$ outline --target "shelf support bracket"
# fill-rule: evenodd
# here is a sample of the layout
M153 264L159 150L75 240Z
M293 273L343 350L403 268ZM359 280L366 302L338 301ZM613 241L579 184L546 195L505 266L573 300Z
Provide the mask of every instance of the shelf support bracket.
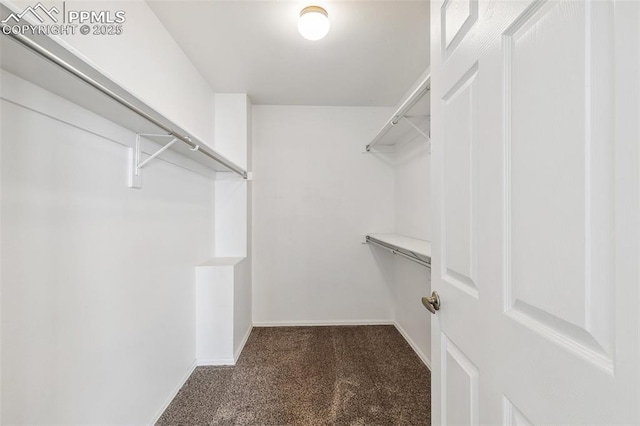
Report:
M129 187L135 189L140 189L142 186L142 169L163 152L169 148L179 140L171 134L164 134L160 135L154 134L136 134L135 148L129 148ZM172 140L147 158L141 162L142 154L142 149L141 136L166 137L174 138Z
M412 127L420 134L421 134L425 139L430 140L430 136L425 133L416 125L408 118L405 116L401 117Z

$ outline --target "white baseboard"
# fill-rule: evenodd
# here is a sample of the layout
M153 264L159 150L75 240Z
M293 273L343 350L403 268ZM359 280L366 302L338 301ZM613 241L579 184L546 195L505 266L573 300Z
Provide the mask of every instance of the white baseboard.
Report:
M299 321L276 321L254 322L254 327L284 327L291 326L289 327L304 326L344 326L367 325L395 325L392 320L313 320L309 321L305 320Z
M431 366L429 357L421 351L417 344L413 341L405 330L396 322L392 323L411 347L421 360L427 367L431 372Z
M147 424L151 425L155 425L162 415L167 408L177 395L180 390L194 371L197 365L195 360L188 369L187 373L183 377L175 387L172 391L169 396L161 407L155 415L152 421Z
M231 366L235 365L235 360L232 358L217 359L207 358L198 358L197 361L197 366Z
M238 360L250 335L253 328L253 326L249 326L247 331L240 344L234 354L234 366Z
M239 346L235 351L234 358L224 358L220 359L214 358L199 358L196 360L197 366L234 366L236 363L244 348L254 326L250 326L247 331L242 340Z

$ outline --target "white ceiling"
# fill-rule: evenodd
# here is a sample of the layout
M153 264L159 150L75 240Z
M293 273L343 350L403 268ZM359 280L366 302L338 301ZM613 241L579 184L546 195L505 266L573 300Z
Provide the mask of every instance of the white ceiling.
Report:
M148 0L150 6L190 59L216 92L247 92L255 104L294 105L368 106L394 106L429 64L429 1L232 1ZM328 10L332 28L325 39L313 42L303 39L297 31L297 18L302 7L315 3Z

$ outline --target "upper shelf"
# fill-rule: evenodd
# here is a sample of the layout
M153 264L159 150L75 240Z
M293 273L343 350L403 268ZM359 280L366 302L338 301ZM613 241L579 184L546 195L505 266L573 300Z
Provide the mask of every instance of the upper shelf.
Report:
M4 34L0 39L0 66L7 71L16 75L139 134L161 134L170 135L181 143L171 144L170 149L178 152L188 158L218 172L233 172L246 179L248 175L247 171L217 152L204 142L191 135L184 129L143 102L125 89L47 36L41 35ZM7 11L6 6L0 4L0 10Z
M431 261L431 242L409 237L403 235L387 233L388 234L367 234L366 241L390 250L395 253L428 267L430 267Z
M410 141L418 136L428 139L430 132L430 94L430 74L428 71L419 81L417 86L401 104L370 143L366 147L366 151L370 151L377 146L392 146Z

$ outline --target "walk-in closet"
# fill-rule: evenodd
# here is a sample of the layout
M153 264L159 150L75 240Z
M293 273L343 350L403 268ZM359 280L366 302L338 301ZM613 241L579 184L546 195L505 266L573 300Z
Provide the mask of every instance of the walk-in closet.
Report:
M144 0L0 0L0 425L319 425L640 424L640 315L640 143L640 0Z
M370 2L327 5L323 13L339 16L324 40L308 41L297 24L304 14L295 2L136 2L83 4L44 2L27 9L20 3L3 2L2 69L2 423L12 424L304 424L366 422L429 424L429 315L420 299L430 294L429 197L429 5L425 2ZM16 22L52 20L61 28L76 28L76 34L43 34L24 31ZM366 45L389 43L381 56L360 50L364 38L374 37ZM82 34L84 24L92 31L116 29L120 34ZM198 51L210 32L218 36L203 51ZM374 29L389 14L394 16L379 34ZM390 61L376 72L366 70L382 61ZM375 22L360 21L362 13ZM370 73L363 82L356 75Z

